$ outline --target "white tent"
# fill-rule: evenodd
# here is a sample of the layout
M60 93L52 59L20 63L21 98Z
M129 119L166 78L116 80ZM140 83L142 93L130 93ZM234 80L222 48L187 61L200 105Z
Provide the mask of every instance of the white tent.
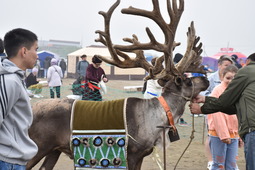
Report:
M81 60L80 56L85 54L86 56L87 54L87 59L89 63L93 63L91 61L93 56L95 55L99 55L110 58L111 56L107 48L106 47L98 46L89 46L91 47L86 47L73 52L68 54L68 61L67 59L68 64L68 68L67 70L69 78L74 76L76 72L76 66L79 60L80 61ZM103 68L106 74L112 78L117 79L142 79L145 75L145 70L141 68L123 69L116 67L110 65L110 64L103 62L101 67ZM135 54L131 53L127 54L131 57L135 57Z
M85 54L89 57L93 57L96 54L104 56L110 56L110 54L107 48L103 47L86 47L81 49L80 49L69 54L68 53L68 57L73 57L80 56L84 54Z

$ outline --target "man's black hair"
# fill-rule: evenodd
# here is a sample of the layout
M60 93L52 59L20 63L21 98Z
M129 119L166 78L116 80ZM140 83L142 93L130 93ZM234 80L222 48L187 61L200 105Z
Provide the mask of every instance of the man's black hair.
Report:
M250 59L251 61L255 61L255 53L254 53L250 55L249 55L247 59Z
M237 60L238 58L238 56L236 54L232 54L231 56L232 60Z
M0 54L3 53L4 53L4 46L3 41L0 37Z
M36 34L28 30L20 28L16 28L18 29L14 29L6 33L5 37L4 38L4 48L9 59L10 58L16 55L17 55L18 51L21 47L25 47L28 49L30 49L36 41L38 41Z
M85 55L83 55L79 58L83 58L88 56L84 54Z

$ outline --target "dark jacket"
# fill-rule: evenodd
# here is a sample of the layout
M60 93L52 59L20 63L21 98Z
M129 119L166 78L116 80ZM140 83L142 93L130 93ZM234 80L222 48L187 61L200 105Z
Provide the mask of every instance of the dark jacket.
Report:
M86 77L87 67L88 69L89 63L90 62L83 60L81 62L80 60L77 64L77 67L76 65L78 75L81 76Z
M40 83L39 82L38 80L37 82L37 77L32 73L31 72L27 78L26 77L25 83L26 81L26 86L27 88L32 85Z
M44 62L44 68L47 69L51 66L51 57L50 59L49 57L45 59Z
M66 70L66 62L63 60L61 60L59 66L60 66L62 70Z
M239 70L235 77L229 85L225 91L218 99L211 97L206 97L205 103L201 109L202 113L207 114L216 112L221 111L228 114L237 114L239 126L239 135L243 138L245 134L255 130L255 75L254 77L255 69L255 61L253 61L244 67Z
M97 68L94 67L93 64L90 64L87 69L86 80L85 91L82 97L82 100L102 101L102 96L99 90L100 89L94 88L97 86L98 88L98 83L100 82L102 77L106 77L104 70L101 67ZM95 87L90 87L92 86L89 84L91 84Z
M98 68L96 68L92 65L94 64L90 64L87 69L86 80L88 81L92 81L98 83L101 81L102 76L105 77L106 77L104 70L100 67Z

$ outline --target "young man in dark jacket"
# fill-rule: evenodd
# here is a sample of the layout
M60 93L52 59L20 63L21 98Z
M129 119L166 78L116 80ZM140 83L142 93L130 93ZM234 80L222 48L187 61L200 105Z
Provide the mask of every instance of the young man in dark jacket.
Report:
M227 114L237 114L238 121L239 127L239 136L243 139L244 143L244 148L246 163L246 170L255 170L255 144L254 146L255 140L255 75L254 77L255 69L255 52L248 57L247 61L247 65L239 70L235 77L229 85L223 94L218 98L201 96L197 96L193 101L194 103L190 104L190 109L192 113L200 113L207 114L214 113L219 111L223 112ZM197 103L205 103L201 108Z

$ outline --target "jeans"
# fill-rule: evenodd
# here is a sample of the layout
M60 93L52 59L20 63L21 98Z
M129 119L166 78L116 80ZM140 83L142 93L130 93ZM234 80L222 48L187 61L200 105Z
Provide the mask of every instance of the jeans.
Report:
M244 136L244 150L246 162L246 170L254 170L255 168L255 131L249 133Z
M236 161L238 154L238 139L231 139L231 144L227 144L222 142L219 137L214 136L210 136L209 142L210 148L212 154L213 162L211 170L218 170L220 169L233 170L237 169Z
M21 165L13 164L2 161L0 161L0 170L26 170L26 166L25 165Z

